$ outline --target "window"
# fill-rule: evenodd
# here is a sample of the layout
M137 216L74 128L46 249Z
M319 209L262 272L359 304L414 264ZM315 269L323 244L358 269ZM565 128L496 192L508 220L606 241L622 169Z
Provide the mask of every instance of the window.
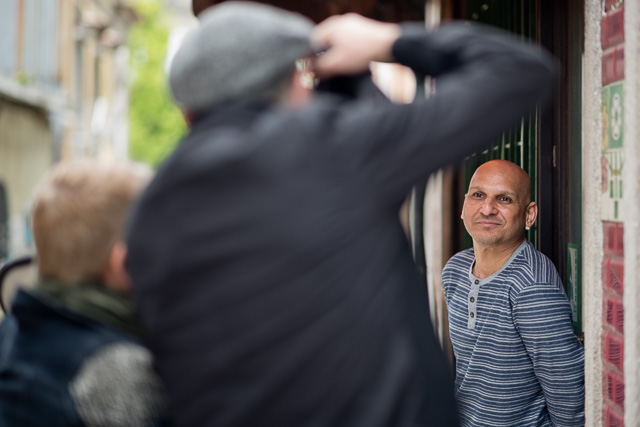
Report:
M59 0L3 0L2 13L0 13L0 48L3 53L0 57L0 74L16 79L19 83L27 85L37 85L45 87L56 87L58 83L58 44Z

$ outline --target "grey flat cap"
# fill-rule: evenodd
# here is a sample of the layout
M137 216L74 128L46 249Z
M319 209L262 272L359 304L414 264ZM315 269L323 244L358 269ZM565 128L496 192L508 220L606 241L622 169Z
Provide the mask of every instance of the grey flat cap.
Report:
M312 50L310 36L314 23L301 15L258 3L239 1L230 1L209 8L201 14L199 27L186 37L173 59L169 75L169 83L173 97L186 111L197 112L225 101L249 98L251 93L274 81L293 66L296 60L309 55Z

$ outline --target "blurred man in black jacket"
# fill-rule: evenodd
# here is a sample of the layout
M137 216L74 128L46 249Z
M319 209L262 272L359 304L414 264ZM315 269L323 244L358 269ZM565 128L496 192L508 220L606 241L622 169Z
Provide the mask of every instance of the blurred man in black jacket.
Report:
M193 120L190 132L161 169L143 197L131 224L129 262L140 313L181 426L373 426L456 425L457 419L449 373L433 331L407 243L398 220L398 209L413 185L427 179L431 172L484 146L531 109L551 90L554 65L545 53L483 28L454 23L426 33L422 24L398 26L351 15L333 17L316 26L299 15L255 3L227 2L202 12L199 27L175 55L169 76L172 95ZM436 95L410 105L377 104L316 93L303 86L294 61L313 56L317 78L365 73L371 61L397 62L439 80Z

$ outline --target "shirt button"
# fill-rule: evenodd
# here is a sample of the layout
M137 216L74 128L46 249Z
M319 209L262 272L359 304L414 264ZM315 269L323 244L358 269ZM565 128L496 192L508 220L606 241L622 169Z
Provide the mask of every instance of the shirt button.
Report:
M479 284L479 280L476 279L475 282L475 284Z
M470 301L471 303L475 302L475 298L474 297L470 297Z
M475 316L476 315L472 312L469 314L471 318L474 318Z

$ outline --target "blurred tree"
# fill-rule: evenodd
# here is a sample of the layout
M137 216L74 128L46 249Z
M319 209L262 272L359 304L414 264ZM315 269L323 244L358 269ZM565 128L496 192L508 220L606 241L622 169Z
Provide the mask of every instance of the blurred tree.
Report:
M128 43L131 54L131 66L133 77L130 92L129 125L129 149L131 158L156 166L160 164L171 152L186 130L186 124L179 109L172 101L169 92L164 64L167 51L167 42L170 29L167 13L164 8L164 2L152 0L139 0L131 3L140 14L141 20L130 29Z

